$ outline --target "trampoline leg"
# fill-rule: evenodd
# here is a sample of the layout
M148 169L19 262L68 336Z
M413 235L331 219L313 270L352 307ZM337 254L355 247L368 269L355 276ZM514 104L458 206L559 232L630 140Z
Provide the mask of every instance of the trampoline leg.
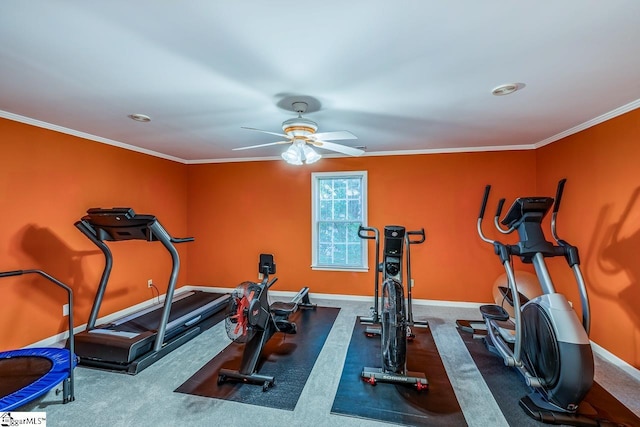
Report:
M68 378L63 381L63 404L64 404L68 403L74 400L74 396L71 394L70 389L70 379Z

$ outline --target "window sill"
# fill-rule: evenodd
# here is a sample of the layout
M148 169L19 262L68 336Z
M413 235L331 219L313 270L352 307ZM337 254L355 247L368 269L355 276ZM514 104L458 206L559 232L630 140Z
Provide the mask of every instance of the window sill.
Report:
M326 266L320 266L312 265L311 268L316 271L330 271L353 272L368 272L370 268L366 267L348 267Z

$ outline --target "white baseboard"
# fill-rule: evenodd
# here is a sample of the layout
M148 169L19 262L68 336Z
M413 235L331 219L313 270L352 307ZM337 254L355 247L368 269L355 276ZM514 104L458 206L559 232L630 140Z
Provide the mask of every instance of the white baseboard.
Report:
M599 345L592 341L591 340L591 345L594 353L598 355L612 364L616 366L635 379L635 380L640 381L640 370L636 368L607 350Z
M622 370L640 382L640 370L621 359L599 345L591 341L593 351L601 357ZM108 315L98 319L97 324L107 323L146 308L158 302L163 302L166 294L164 294L133 306ZM434 306L464 308L479 308L484 303L475 303L452 301L431 300L421 299L412 299L413 304L423 306ZM365 296L315 293L309 293L312 299L320 299L365 302L372 300L372 296ZM68 331L47 338L27 346L27 348L40 347L53 347L60 346L62 342L68 338ZM200 286L187 285L180 288L176 291L176 295L185 292L200 290L205 291L223 293L227 293L232 292L235 288ZM297 292L293 291L282 291L274 290L269 293L274 296L286 298L295 296ZM74 334L86 330L86 323L74 328Z

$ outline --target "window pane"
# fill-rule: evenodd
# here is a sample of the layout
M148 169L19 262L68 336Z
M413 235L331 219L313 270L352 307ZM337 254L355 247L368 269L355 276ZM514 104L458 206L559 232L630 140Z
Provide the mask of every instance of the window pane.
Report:
M348 182L347 193L347 197L350 198L360 198L361 192L361 180L359 179L349 179Z
M329 180L325 179L323 180L319 180L319 196L320 200L332 199L333 197L333 191L332 180Z
M332 264L332 246L331 244L327 244L321 243L318 248L318 263L322 265L327 265Z
M360 243L356 244L347 244L347 256L349 265L360 265L362 258L362 247Z
M319 243L328 243L330 244L333 240L333 224L329 223L319 223L318 228L318 239Z
M318 220L324 221L325 220L329 220L333 219L332 214L332 210L333 204L332 200L321 200L320 203L320 209L319 216Z
M333 264L344 265L346 264L346 244L334 244L333 247L333 258L332 262Z
M347 234L347 240L346 238L347 243L356 243L361 244L362 241L358 235L358 229L360 224L359 222L357 223L349 223L347 227L348 227Z
M346 220L347 218L347 202L344 198L343 200L334 200L333 205L333 218L331 219L338 220Z
M346 243L346 239L348 224L337 222L339 223L334 223L334 228L333 241L336 243Z
M348 200L348 206L347 219L350 220L360 220L362 216L361 205L361 203L359 199L354 199L356 200L351 199L353 200Z
M346 198L347 188L347 184L348 180L346 179L335 179L333 182L334 194L334 198L339 199L344 199Z

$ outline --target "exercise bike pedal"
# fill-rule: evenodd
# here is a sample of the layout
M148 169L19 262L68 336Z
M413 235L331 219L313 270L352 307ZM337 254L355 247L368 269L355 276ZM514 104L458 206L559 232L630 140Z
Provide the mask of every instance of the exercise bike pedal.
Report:
M415 384L416 390L419 392L425 390L427 390L429 387L428 383L426 384L420 381L417 381Z
M373 386L375 386L377 385L377 381L374 375L369 376L371 377L362 377L363 381Z

